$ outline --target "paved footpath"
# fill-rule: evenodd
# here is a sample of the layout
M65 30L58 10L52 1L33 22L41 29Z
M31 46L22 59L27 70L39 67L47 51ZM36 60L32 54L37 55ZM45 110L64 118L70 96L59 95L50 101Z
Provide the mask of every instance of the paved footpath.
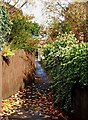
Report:
M18 94L20 94L20 98L24 101L22 105L22 106L17 109L17 112L14 113L6 117L6 116L1 119L2 120L67 120L67 119L61 112L61 111L56 108L53 103L53 96L51 90L50 90L46 74L45 70L44 70L41 65L37 60L36 63L36 74L37 76L34 84L33 82L31 86L26 86L28 87L23 90L23 91Z

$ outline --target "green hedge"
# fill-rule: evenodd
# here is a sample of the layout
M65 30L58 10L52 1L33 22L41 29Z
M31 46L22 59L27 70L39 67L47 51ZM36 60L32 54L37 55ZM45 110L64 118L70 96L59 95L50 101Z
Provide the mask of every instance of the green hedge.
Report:
M83 86L88 85L88 69L87 71L88 65L88 43L81 43L77 44L77 40L76 39L72 33L68 34L67 33L57 36L57 40L53 43L47 43L44 52L46 67L47 72L48 72L52 79L51 81L50 79L51 87L53 88L54 94L54 99L56 103L59 103L60 101L60 106L61 108L66 110L67 111L71 110L71 91L74 84L79 83Z

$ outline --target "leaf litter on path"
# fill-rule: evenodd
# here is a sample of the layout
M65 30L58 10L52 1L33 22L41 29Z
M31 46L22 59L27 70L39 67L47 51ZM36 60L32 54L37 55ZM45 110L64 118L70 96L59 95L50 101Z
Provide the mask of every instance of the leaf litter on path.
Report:
M39 87L34 84L33 82L32 86L28 86L27 88L23 89L23 91L22 92L18 91L14 96L13 94L10 98L3 100L2 101L2 117L4 116L8 116L9 119L9 116L13 115L13 114L18 116L18 115L22 116L24 113L24 119L29 113L32 116L36 116L40 117L39 116L43 118L48 120L49 117L49 120L67 120L67 116L66 116L59 110L54 105L53 101L53 97L52 93L49 88L46 88L45 86L45 90L43 85L44 84L40 84ZM43 120L42 118L41 120Z

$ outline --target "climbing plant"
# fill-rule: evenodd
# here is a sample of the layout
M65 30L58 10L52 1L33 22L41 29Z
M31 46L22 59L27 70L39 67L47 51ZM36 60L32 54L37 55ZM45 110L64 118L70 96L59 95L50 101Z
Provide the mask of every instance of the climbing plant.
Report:
M87 71L88 65L88 43L86 43L82 42L78 44L76 38L75 39L74 34L70 33L68 34L67 33L57 36L57 38L55 42L51 43L50 42L46 44L46 47L44 51L45 61L46 69L50 76L51 76L52 80L50 80L51 87L53 88L54 94L54 99L55 103L61 103L59 104L61 108L66 110L67 111L71 110L71 91L74 85L74 84L78 83L82 85L83 86L88 85L88 69Z
M10 32L11 28L10 29L11 23L11 22L9 18L8 14L6 10L3 6L0 5L0 47L1 47L3 43L7 40L7 37Z

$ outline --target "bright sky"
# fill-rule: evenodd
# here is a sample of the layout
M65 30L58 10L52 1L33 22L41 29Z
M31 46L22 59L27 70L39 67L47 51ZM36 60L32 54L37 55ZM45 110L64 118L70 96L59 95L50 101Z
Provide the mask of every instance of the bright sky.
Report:
M47 20L46 15L45 17L42 13L43 5L44 7L43 1L47 1L45 2L50 1L54 1L52 0L34 0L35 4L34 6L30 5L29 7L29 4L26 5L22 7L23 13L26 14L30 15L34 15L35 17L34 21L35 21L41 24L45 24ZM69 2L76 2L74 1L80 2L84 2L88 1L88 0L60 0L62 4L65 4ZM20 0L21 2L25 0ZM8 0L4 0L6 1ZM59 0L55 0L57 1ZM42 1L42 2L41 3L41 1ZM13 2L12 3L13 5Z
M25 14L29 14L30 16L30 14L35 16L35 19L34 20L39 23L44 24L45 24L47 20L46 16L44 16L42 12L43 6L44 6L43 1L47 1L45 2L50 1L54 1L52 0L42 0L42 3L41 0L35 0L35 6L32 7L31 5L30 7L24 6L22 9L24 13ZM61 0L62 5L63 4L67 4L65 3L70 2L70 0ZM59 0L57 0L57 1L58 1Z
M46 2L50 1L49 2L54 0L35 0L34 0L35 4L36 5L31 6L33 5L28 6L30 5L28 4L22 7L23 13L26 14L35 16L34 22L35 21L41 24L45 24L47 20L46 16L44 16L42 10L44 5L43 2L45 1ZM66 3L71 0L61 0L62 3ZM25 0L20 0L21 2ZM6 0L4 1L9 1L7 0ZM10 3L13 4L13 2ZM12 1L14 0L10 0ZM57 1L59 0L55 0ZM19 1L19 3L20 3L20 2Z
M43 22L41 23L45 22L46 19L44 18L42 18L42 13L43 5L40 0L36 0L35 3L35 5L33 7L32 5L28 6L24 6L22 9L24 14L29 14L30 16L30 14L35 16L35 21L39 23Z

